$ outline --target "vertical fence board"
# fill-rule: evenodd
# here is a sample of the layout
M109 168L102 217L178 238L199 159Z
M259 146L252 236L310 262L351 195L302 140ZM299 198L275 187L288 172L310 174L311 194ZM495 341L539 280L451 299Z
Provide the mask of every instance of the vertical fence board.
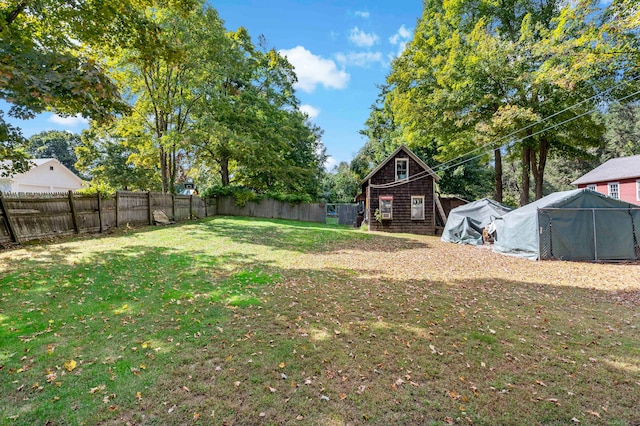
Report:
M3 199L3 195L0 191L0 212L3 217L3 221L11 242L19 242L16 234L14 231L11 221L11 217L8 211L5 206Z

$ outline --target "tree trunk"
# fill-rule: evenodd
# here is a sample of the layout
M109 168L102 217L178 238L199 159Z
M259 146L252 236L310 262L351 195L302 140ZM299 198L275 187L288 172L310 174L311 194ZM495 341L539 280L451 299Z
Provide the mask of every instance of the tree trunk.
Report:
M519 205L522 206L529 204L530 176L530 166L531 148L523 144L522 149L522 169L521 180L520 201Z
M495 192L494 196L496 201L501 202L503 201L503 179L502 160L500 148L494 149L494 164Z
M167 155L164 147L160 146L159 151L160 169L162 185L162 189L163 195L167 193L168 186L167 171Z
M170 177L169 181L170 183L169 187L169 191L171 194L175 194L175 188L177 168L176 159L177 155L176 150L176 145L172 144L171 152L170 171Z
M229 159L228 157L224 157L220 159L220 170L222 181L223 186L227 186L230 184L229 171Z
M548 152L548 140L544 138L540 140L539 151L539 158L537 161L535 151L532 150L532 154L530 156L531 166L531 170L533 174L535 187L536 200L537 200L543 197L543 193L544 173L546 165L546 161Z

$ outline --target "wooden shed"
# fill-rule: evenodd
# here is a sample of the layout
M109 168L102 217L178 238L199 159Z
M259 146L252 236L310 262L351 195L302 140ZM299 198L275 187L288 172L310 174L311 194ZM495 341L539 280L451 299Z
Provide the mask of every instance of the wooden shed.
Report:
M435 183L439 178L432 169L404 145L401 145L386 159L373 170L361 183L362 191L365 196L365 220L368 224L369 230L430 235L436 234L436 210L439 205L435 192Z

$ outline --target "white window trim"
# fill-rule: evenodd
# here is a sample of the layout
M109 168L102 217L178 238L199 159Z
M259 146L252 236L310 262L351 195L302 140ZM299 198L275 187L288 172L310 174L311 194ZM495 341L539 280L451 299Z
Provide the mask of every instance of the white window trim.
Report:
M425 196L411 196L411 220L425 220ZM418 218L414 218L413 215L413 200L415 199L421 199L422 203L422 217Z
M401 180L408 180L409 176L409 158L396 158L395 161L395 166L394 173L395 179L396 181ZM398 162L401 161L405 161L406 163L406 178L402 179L398 179Z
M636 192L637 200L640 201L640 179L636 180Z
M613 198L620 199L620 187L619 182L608 182L607 186L608 188L608 195ZM617 187L617 197L613 197L611 193L612 192L611 189L612 185L616 185Z
M392 220L393 218L393 200L392 195L390 199L388 198L391 196L379 196L379 209L380 215L382 220ZM388 212L383 210L382 205L385 201L386 202L388 203L390 208Z
M586 189L596 192L597 192L597 184L590 184L586 186Z

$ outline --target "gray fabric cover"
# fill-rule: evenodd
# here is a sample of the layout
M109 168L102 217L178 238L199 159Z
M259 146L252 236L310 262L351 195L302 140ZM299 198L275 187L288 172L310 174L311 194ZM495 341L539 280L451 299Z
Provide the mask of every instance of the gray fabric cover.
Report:
M497 237L493 250L494 252L524 257L531 259L596 260L625 260L638 259L635 245L640 239L640 213L639 206L611 198L605 195L585 189L576 190L553 193L535 202L506 214L495 221ZM582 208L594 208L597 210L570 210Z
M441 239L448 242L476 245L482 245L482 230L495 219L512 210L511 208L490 199L484 198L483 199L452 209L449 214Z

